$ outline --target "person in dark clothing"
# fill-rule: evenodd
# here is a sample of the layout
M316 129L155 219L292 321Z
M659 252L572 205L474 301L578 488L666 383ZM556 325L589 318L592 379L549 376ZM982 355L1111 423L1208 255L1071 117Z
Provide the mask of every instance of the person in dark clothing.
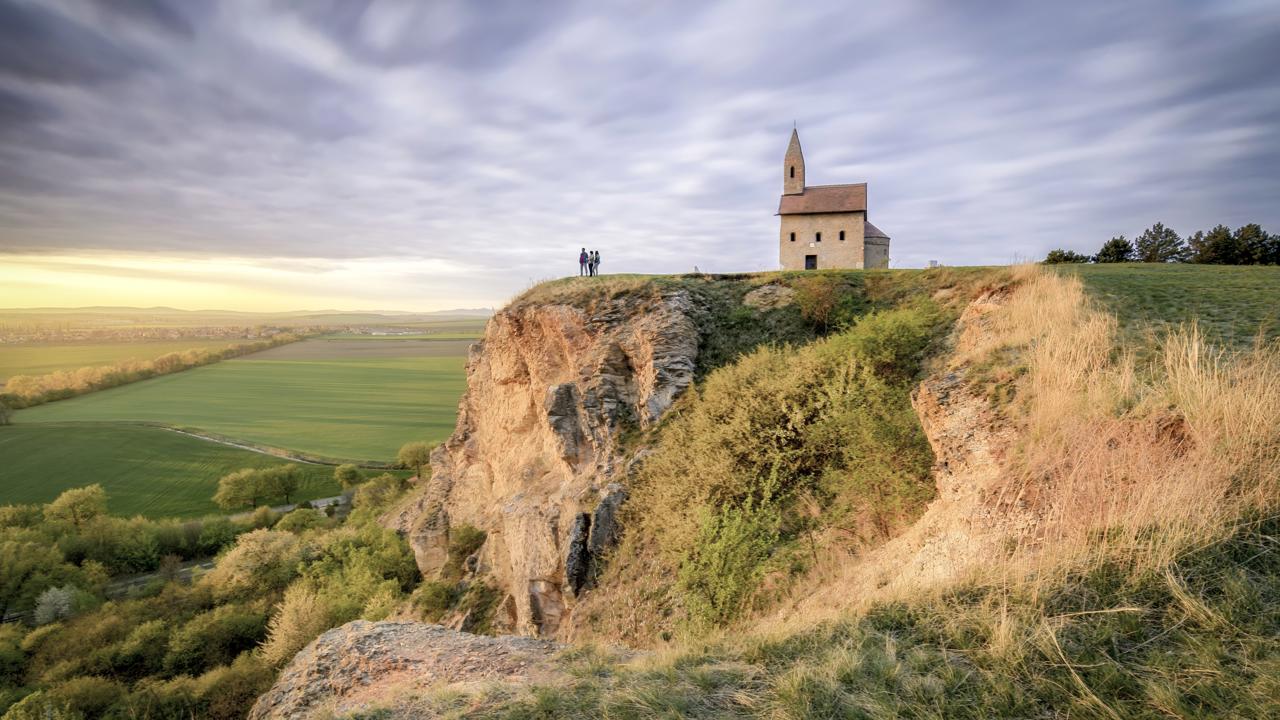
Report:
M592 252L592 258L591 262L592 268L592 275L599 275L600 254L598 250Z
M579 255L580 271L580 276L586 275L588 272L588 266L589 256L585 248L582 248Z

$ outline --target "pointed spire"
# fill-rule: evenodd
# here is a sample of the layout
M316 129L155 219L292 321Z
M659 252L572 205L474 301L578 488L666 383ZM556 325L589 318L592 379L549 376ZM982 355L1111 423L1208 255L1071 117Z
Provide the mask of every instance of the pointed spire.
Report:
M784 194L796 194L803 193L805 183L803 154L798 135L798 129L794 127L784 159Z

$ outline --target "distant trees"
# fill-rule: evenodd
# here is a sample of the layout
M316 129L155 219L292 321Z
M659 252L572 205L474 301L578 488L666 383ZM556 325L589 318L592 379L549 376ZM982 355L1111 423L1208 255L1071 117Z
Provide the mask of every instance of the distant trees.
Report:
M341 486L345 490L349 489L357 485L363 481L363 475L355 464L343 464L336 467L334 473L334 478Z
M1122 234L1112 238L1105 243L1094 258L1097 263L1118 263L1131 261L1136 253L1132 244Z
M63 492L52 502L45 506L44 513L46 520L53 522L68 522L80 531L89 520L105 514L107 498L105 491L100 485L95 484L86 487L71 489Z
M217 490L212 499L217 505L225 510L256 507L259 499L262 495L262 483L259 471L252 469L242 469L222 477L219 481Z
M167 354L152 360L130 360L111 365L94 366L36 376L20 375L9 378L0 392L0 402L10 408L20 409L154 377L180 371L263 350L304 339L305 335L290 333L279 333L263 340L237 344L218 350L195 349Z
M228 474L219 480L218 488L212 499L220 507L226 510L257 507L262 500L272 497L282 497L285 503L290 503L293 495L301 488L302 475L297 465L290 464L264 469L244 469Z
M1056 249L1050 251L1043 262L1047 264L1086 263L1093 259L1089 256L1080 254L1070 250Z
M12 417L13 411L7 404L0 400L0 426L10 425L12 421Z
M1173 229L1165 226L1161 222L1157 222L1152 226L1145 230L1135 240L1136 259L1141 262L1154 263L1180 262L1186 260L1188 255L1185 243Z
M1280 235L1270 235L1257 223L1246 224L1233 232L1227 225L1219 224L1207 232L1197 231L1184 239L1160 221L1143 231L1132 244L1122 235L1113 237L1104 244L1095 256L1084 255L1071 250L1056 249L1049 252L1043 262L1047 264L1095 262L1100 263L1140 262L1156 263L1187 262L1191 263L1233 265L1280 265Z
M429 463L432 446L428 443L420 441L414 441L401 446L397 457L400 464L404 467L414 469L417 477L422 479L422 468Z

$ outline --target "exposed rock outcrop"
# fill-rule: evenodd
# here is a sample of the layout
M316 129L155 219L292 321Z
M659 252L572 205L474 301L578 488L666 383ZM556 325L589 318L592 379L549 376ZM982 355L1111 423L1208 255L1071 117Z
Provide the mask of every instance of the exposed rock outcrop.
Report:
M571 614L575 595L591 581L593 563L616 535L616 513L626 494L614 481L623 471L619 435L627 427L645 428L655 423L694 379L700 336L695 319L700 311L686 291L670 291L662 295L630 294L605 301L590 310L568 304L517 305L497 313L488 323L483 340L472 347L467 366L468 385L454 435L432 454L432 477L416 494L382 520L407 536L423 574L435 573L447 560L449 528L465 522L485 530L488 535L480 556L479 571L508 593L496 626L505 631L544 637L568 636L564 620Z
M298 720L357 712L411 692L481 681L515 684L550 681L558 671L551 660L561 648L556 643L525 637L494 637L473 635L423 623L355 621L328 631L304 648L284 669L274 686L256 702L249 715L250 720Z

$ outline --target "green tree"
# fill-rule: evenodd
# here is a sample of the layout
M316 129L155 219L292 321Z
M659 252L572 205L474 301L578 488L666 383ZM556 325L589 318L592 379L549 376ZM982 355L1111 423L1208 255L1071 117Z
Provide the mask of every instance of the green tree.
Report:
M290 503L293 495L297 492L301 485L302 476L297 464L288 464L286 465L272 468L262 471L263 488L268 495L282 496L286 504Z
M337 467L334 472L334 477L344 490L353 487L363 481L363 475L355 464L342 464Z
M46 520L53 521L70 522L79 531L87 521L105 514L106 510L107 496L104 489L97 483L89 486L65 491L52 502L45 506L44 513Z
M1189 237L1187 241L1190 262L1205 264L1239 264L1241 254L1229 228L1225 225L1220 224L1211 229L1208 233L1198 232Z
M422 468L429 463L432 447L428 442L416 441L403 445L398 452L398 461L403 467L414 469L417 477L422 479Z
M1055 249L1047 253L1044 264L1089 263L1092 259L1090 256L1084 255L1071 250Z
M12 423L12 418L13 412L9 406L1 400L0 402L0 426L9 425Z
M1097 263L1119 263L1131 261L1134 255L1134 247L1122 234L1109 239L1100 249L1095 258Z
M1257 223L1251 223L1238 228L1232 236L1234 245L1239 253L1238 264L1268 264L1278 262L1273 256L1274 241Z
M212 499L220 507L227 510L245 507L255 507L264 493L264 484L261 472L257 470L249 468L230 473L219 480L218 489Z
M1161 222L1157 222L1152 226L1142 232L1135 241L1136 259L1141 262L1152 263L1158 263L1181 262L1186 260L1188 254L1186 245L1174 230L1165 226Z

